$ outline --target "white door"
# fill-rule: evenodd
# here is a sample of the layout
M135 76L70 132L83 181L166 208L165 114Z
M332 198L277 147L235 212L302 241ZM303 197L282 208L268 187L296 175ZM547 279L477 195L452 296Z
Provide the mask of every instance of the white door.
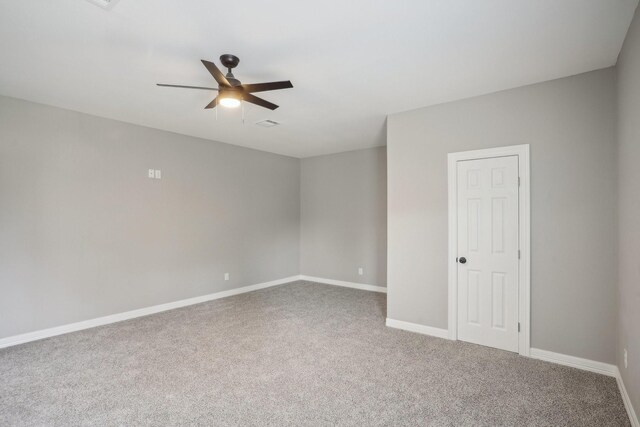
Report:
M457 162L457 211L458 261L457 266L458 294L458 339L514 352L518 352L518 270L519 266L518 209L518 156L507 156Z

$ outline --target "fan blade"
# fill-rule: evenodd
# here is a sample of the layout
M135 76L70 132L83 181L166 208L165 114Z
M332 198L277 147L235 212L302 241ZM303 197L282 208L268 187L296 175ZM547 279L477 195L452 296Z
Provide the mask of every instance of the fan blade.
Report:
M218 83L220 85L227 86L231 86L231 85L222 72L218 68L214 63L205 60L201 60L203 64L211 74Z
M157 83L157 86L164 87L182 88L193 89L209 90L218 91L218 88L205 87L195 86L177 85L165 84Z
M276 110L279 106L263 99L255 96L248 93L244 93L243 96L243 100L250 103L272 110Z
M216 96L213 101L212 101L204 108L207 109L211 109L216 107L218 103L218 100L219 96Z
M251 84L245 84L241 85L245 92L251 93L255 92L259 92L275 90L293 88L292 82L288 81L280 81L278 82L274 82Z

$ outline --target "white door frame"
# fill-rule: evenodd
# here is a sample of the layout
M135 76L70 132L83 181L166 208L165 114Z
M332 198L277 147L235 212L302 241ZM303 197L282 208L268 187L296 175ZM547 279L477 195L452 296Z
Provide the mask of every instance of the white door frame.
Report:
M463 160L469 160L518 155L520 185L519 190L519 248L520 252L518 302L518 312L520 327L518 351L520 355L529 357L530 353L530 193L530 169L529 144L519 145L452 153L448 153L448 227L449 249L448 272L448 337L452 340L457 340L457 265L456 261L457 253L457 162Z

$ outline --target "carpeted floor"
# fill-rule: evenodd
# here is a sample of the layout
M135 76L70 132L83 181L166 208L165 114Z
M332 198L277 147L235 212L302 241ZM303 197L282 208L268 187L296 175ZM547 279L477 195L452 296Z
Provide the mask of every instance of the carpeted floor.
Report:
M630 426L615 379L518 356L507 352L385 328L385 294L381 294L306 282L298 282L0 350L0 425L187 425L378 425L401 426L406 425Z

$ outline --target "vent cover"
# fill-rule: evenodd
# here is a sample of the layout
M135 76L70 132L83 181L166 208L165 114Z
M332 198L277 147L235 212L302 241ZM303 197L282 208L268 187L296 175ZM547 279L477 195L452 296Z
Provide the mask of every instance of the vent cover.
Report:
M273 127L278 125L281 123L271 120L267 119L258 122L255 124L263 127Z
M110 10L117 4L119 0L86 0L89 2L102 8L106 10Z

